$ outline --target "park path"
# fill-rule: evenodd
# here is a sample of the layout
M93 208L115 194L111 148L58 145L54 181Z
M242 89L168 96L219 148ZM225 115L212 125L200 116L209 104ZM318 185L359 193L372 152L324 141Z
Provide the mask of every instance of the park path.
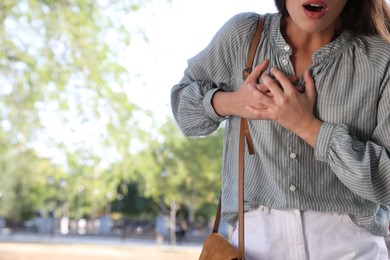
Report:
M200 248L182 247L154 246L123 246L101 245L75 244L45 244L23 243L0 243L0 260L123 260L135 259L160 260L176 259L189 260L195 260L199 258Z

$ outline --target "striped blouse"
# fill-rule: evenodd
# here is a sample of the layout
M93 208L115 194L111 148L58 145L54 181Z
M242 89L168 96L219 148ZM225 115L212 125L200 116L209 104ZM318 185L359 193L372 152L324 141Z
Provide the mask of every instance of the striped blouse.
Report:
M313 53L310 69L316 85L317 96L314 114L323 122L317 138L316 150L314 149L296 135L270 120L250 120L249 125L255 148L255 154L245 157L245 211L261 205L278 209L293 209L336 212L350 214L356 224L377 235L384 235L388 234L390 194L390 44L378 37L359 35L345 29L335 40ZM245 65L251 39L255 29L258 17L256 13L241 13L231 18L218 32L206 48L188 61L188 66L180 83L173 87L171 93L171 103L174 117L183 133L188 136L202 136L210 134L224 123L225 130L223 154L222 193L222 213L227 222L233 225L237 222L237 195L239 116L218 117L211 104L212 95L218 90L233 91L242 85L242 71ZM260 64L265 58L270 60L270 67L277 67L287 75L295 75L291 60L292 49L285 41L280 30L281 14L267 14L259 46L256 55L255 64ZM305 84L302 77L298 84Z

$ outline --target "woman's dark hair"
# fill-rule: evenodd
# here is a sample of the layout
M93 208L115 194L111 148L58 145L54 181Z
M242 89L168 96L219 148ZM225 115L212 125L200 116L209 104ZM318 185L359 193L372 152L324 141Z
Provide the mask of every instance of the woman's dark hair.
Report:
M390 42L390 9L389 5L386 0L348 0L348 1L342 13L341 12L341 17L346 27L351 30L370 35L378 35ZM275 4L279 12L283 15L289 15L285 4L285 0L275 0Z

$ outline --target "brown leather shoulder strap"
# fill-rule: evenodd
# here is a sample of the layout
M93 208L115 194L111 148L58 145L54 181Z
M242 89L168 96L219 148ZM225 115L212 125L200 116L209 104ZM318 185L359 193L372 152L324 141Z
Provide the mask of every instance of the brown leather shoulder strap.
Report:
M218 204L216 215L214 222L212 233L218 233L219 226L220 222L221 214L221 200L222 195L220 195L220 198Z
M253 144L248 125L247 119L241 118L240 126L239 147L239 151L238 166L239 170L238 183L239 188L238 201L238 224L239 234L238 255L237 260L245 260L244 221L244 169L245 147L245 139L248 146L248 150L249 154L254 154L254 149ZM256 30L252 39L246 65L246 67L243 71L243 79L245 80L250 73L251 73L255 55L260 39L264 23L264 19L260 14L257 25ZM213 233L217 233L220 221L221 215L221 196L218 205L217 214L214 223L213 229Z
M259 15L257 26L256 30L254 34L251 42L247 60L246 65L246 66L243 71L243 79L245 80L249 75L251 73L254 60L257 48L260 41L261 35L263 29L264 23L264 17L261 15Z
M239 169L238 184L239 193L238 198L238 234L239 238L238 249L238 259L245 259L245 237L244 232L245 228L244 219L244 170L245 148L245 140L247 141L248 149L249 154L254 154L254 148L252 139L250 133L247 119L241 117L240 126L239 149L239 154L238 165ZM246 67L243 71L243 79L245 80L249 75L252 71L252 68L257 48L259 44L264 23L264 18L260 15L259 15L257 27L251 42L250 48L247 60Z

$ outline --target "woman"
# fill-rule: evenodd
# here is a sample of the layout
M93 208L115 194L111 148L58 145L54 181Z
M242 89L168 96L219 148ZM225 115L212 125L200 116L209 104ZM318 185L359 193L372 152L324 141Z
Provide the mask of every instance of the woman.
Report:
M248 118L256 154L245 157L245 217L246 259L387 259L387 251L383 236L388 234L390 195L390 28L389 7L385 0L275 0L279 13L265 15L265 23L255 61L258 65L243 83L242 77L250 42L259 16L254 13L237 14L223 26L204 50L190 60L184 76L178 85L174 86L171 93L173 114L183 133L189 136L208 135L217 129L222 122L226 122L223 162L222 191L222 216L233 226L237 220L237 167L239 124L240 117ZM237 230L231 242L237 246Z

